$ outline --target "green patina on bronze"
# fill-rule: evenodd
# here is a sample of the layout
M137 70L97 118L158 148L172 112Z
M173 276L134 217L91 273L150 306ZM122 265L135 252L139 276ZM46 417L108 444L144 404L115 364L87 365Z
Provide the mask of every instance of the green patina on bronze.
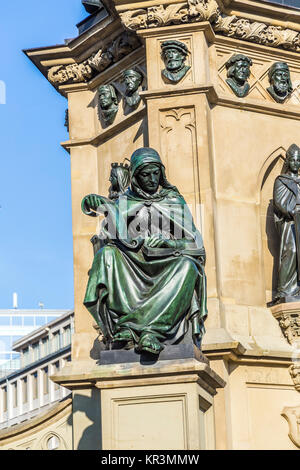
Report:
M239 97L245 97L249 92L250 86L247 80L250 76L250 68L252 65L252 60L248 57L242 54L236 54L228 60L226 64L227 72L227 77L226 81L234 93Z
M187 73L191 67L184 64L189 51L186 45L180 41L174 40L166 40L161 45L161 54L165 64L166 68L162 72L163 77L169 81L175 83L179 82Z
M99 112L100 116L104 122L105 125L111 125L114 121L115 118L118 111L118 100L115 88L109 84L107 85L102 85L98 88L99 102Z
M100 327L107 342L123 342L124 347L134 346L138 350L159 354L164 344L178 344L186 334L190 323L195 344L199 345L204 332L204 321L207 315L206 297L205 252L201 235L196 228L184 199L175 187L168 182L165 175L165 170L157 151L147 148L138 149L132 156L130 168L131 187L115 201L96 195L87 196L82 203L83 211L89 215L96 209L106 213L106 218L112 220L117 236L111 237L107 231L104 245L95 255L84 300L84 304L93 316ZM191 224L184 224L183 214L188 214ZM132 227L144 227L138 234ZM124 235L128 228L128 235Z
M269 81L271 86L266 89L276 102L280 103L284 103L286 99L290 96L293 90L293 87L290 75L290 72L288 64L284 62L275 62L270 68L268 73Z
M287 151L285 165L282 174L277 177L274 184L274 190L273 195L275 223L280 237L280 243L279 264L277 293L274 301L289 297L296 297L300 295L299 268L300 264L297 259L300 259L300 180L298 176L300 165L300 150L298 146L294 144Z

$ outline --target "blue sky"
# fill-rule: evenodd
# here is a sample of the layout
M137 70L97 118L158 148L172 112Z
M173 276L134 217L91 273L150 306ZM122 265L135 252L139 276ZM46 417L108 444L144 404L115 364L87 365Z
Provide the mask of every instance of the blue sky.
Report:
M19 308L37 308L40 301L48 308L73 309L73 261L70 168L70 156L61 146L59 142L69 139L64 124L65 110L67 106L67 100L58 94L55 90L25 55L22 50L36 47L60 44L67 38L75 37L77 33L76 24L87 15L79 0L15 0L10 2L1 1L0 12L1 63L0 80L6 87L6 104L0 104L1 142L0 203L0 309L12 307L13 292L18 292Z

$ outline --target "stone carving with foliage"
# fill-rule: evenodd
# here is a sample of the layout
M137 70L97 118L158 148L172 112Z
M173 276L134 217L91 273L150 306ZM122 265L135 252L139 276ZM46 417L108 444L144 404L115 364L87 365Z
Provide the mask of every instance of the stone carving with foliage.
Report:
M87 81L92 78L95 74L103 71L115 62L117 62L123 58L141 45L139 38L135 34L131 34L127 32L124 32L108 45L102 48L83 62L78 64L62 65L51 67L48 72L48 78L51 83L56 84L62 84L70 82L74 83Z
M216 33L220 33L228 36L273 47L279 47L295 51L300 50L300 32L294 30L247 19L231 15L222 14L220 8L215 0L188 0L181 3L166 5L160 5L142 9L127 11L119 14L125 27L131 30L145 29L171 25L198 22L209 21Z

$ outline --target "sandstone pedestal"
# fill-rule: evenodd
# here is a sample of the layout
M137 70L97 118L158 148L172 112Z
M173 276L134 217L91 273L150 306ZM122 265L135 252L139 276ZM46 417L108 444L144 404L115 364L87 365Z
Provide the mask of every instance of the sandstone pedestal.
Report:
M57 382L73 390L73 411L74 449L133 450L198 450L215 449L215 425L213 400L217 388L225 387L225 382L204 362L194 356L183 359L167 359L145 364L138 362L116 363L94 366L83 361L73 362L64 369L60 375L52 378ZM89 401L88 421L80 411L84 408L81 403ZM112 351L112 359L116 352ZM87 439L90 434L92 440Z

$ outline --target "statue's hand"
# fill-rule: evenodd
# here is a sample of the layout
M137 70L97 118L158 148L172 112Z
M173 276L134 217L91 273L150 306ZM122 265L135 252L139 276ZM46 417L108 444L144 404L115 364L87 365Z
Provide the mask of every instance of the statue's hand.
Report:
M156 235L151 235L146 241L146 245L150 248L170 248L176 250L180 249L184 249L185 245L184 240L177 240L167 239L163 238L162 234L154 234Z
M99 196L95 194L90 194L83 199L82 204L83 211L86 213L93 213L96 215L98 211L98 209L102 202L100 196Z

